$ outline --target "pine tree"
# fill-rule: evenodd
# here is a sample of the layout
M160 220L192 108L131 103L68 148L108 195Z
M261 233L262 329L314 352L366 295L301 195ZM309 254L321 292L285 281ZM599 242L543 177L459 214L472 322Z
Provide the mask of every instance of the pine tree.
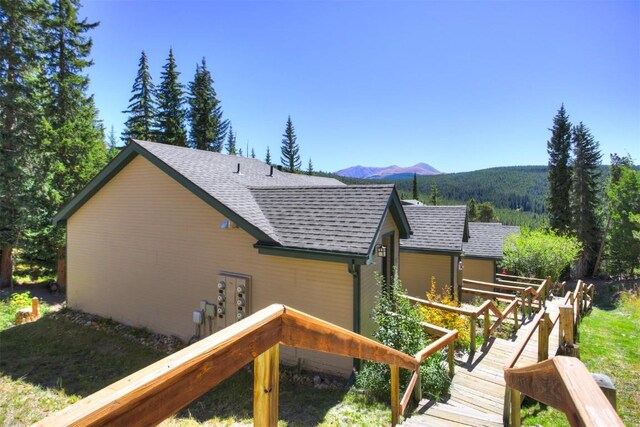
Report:
M266 164L271 165L271 156L269 146L268 146L266 151L265 162Z
M284 167L290 172L295 172L301 168L301 162L299 154L299 147L297 143L297 137L289 115L287 122L285 132L281 144L281 161Z
M561 233L565 233L570 231L572 224L572 216L571 207L569 203L571 190L571 169L570 160L571 138L571 124L563 104L554 118L551 138L547 143L547 149L549 156L548 183L549 181L549 195L547 201L550 223L551 228Z
M226 146L227 154L231 155L235 155L237 154L236 147L236 136L231 125L229 125L229 129L227 137L227 144Z
M414 200L418 200L419 194L417 179L417 174L415 173L413 174L412 189L412 195Z
M155 88L149 70L147 57L145 51L143 50L140 58L138 71L132 87L132 95L129 101L128 109L122 112L129 115L125 123L125 129L122 134L122 139L125 144L129 143L130 139L137 139L151 141L155 139L153 128L155 117L157 113L157 107L155 97Z
M64 230L51 226L51 218L64 202L68 201L84 187L107 162L106 147L104 143L104 128L99 120L93 97L88 94L89 80L84 70L93 64L89 57L93 41L85 35L99 23L88 23L86 19L80 21L78 15L80 4L79 0L56 0L51 4L43 24L46 40L42 54L46 64L47 96L43 103L46 115L38 136L47 161L40 166L48 175L46 182L40 184L48 193L34 202L34 214L30 216L28 249L32 251L31 255L50 262L55 258L56 249L64 244Z
M436 206L438 203L439 192L438 189L437 184L434 182L431 187L430 201L432 205Z
M468 221L472 222L476 220L477 214L477 208L475 199L471 198L468 202L467 207Z
M256 156L254 148L252 146L251 151L251 158L256 158Z
M307 175L313 175L314 170L311 158L309 158L309 160L307 170Z
M238 152L238 156L243 157L243 152L242 148L239 148Z
M495 207L489 202L478 203L478 213L476 218L478 222L494 222L497 220L495 211Z
M170 49L169 56L161 74L161 81L157 92L158 106L155 124L158 142L185 147L187 146L187 139L185 125L186 112L183 107L184 103L184 95L183 86L178 79L180 74L177 70L175 59L172 49Z
M14 249L19 245L26 227L29 214L34 207L32 200L35 194L41 191L43 180L38 174L42 169L34 166L37 157L43 154L39 147L38 126L42 119L41 98L42 94L39 82L44 80L44 67L38 53L41 49L43 33L38 28L43 19L44 10L42 2L37 0L0 0L0 253L0 288L12 285Z
M612 179L607 193L611 206L611 224L607 244L607 258L608 272L613 275L633 277L635 271L640 265L640 223L634 221L633 214L640 214L640 172L633 170L630 166L623 165L618 167L616 180L612 169Z
M210 72L207 68L205 59L203 58L201 64L197 64L194 79L189 85L189 98L188 96L189 109L188 116L191 124L190 133L190 143L191 147L202 150L215 151L220 152L223 146L228 126L228 121L222 118L222 109L215 90L213 86L213 79Z
M600 223L598 215L598 210L600 206L599 193L599 168L601 157L598 144L591 135L589 129L581 123L572 129L572 142L574 153L572 176L573 188L571 200L571 206L573 213L573 225L576 235L583 245L583 252L577 267L578 276L582 276L593 269L601 236L600 231Z
M114 126L112 125L108 136L107 145L107 156L109 160L115 157L119 152L119 150L117 146L117 140L115 134Z

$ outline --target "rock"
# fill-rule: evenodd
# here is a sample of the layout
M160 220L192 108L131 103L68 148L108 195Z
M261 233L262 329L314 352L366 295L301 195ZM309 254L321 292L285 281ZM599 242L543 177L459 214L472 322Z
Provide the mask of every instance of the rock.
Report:
M313 377L313 381L315 385L320 385L322 382L322 380L319 375L317 375Z

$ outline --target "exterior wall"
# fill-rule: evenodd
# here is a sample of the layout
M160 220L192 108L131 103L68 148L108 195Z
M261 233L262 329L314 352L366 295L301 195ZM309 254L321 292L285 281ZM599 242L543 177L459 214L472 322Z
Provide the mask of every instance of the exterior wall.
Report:
M360 277L360 297L361 301L360 324L360 334L371 338L377 327L372 317L372 311L376 303L376 299L381 290L379 285L375 278L375 272L382 274L382 259L374 253L374 263L370 265L361 266ZM391 214L387 213L380 235L375 245L382 244L382 237L390 232L394 232L394 264L399 267L399 232Z
M67 220L68 306L135 326L142 326L161 333L175 335L186 340L194 334L192 315L203 298L213 303L217 297L217 276L222 271L251 276L251 312L255 312L273 303L282 303L351 330L353 325L353 281L346 264L262 255L254 248L255 238L239 228L220 229L223 216L142 157L138 156ZM344 374L351 372L352 359L304 350L282 348L283 361L296 363L301 357L306 368Z
M463 278L465 279L481 281L493 283L495 280L495 261L488 259L477 259L463 258Z
M445 285L452 285L451 280L451 263L452 256L406 252L402 251L400 255L401 270L400 277L409 295L420 298L424 298L431 285L431 276L435 277L437 292L443 293Z

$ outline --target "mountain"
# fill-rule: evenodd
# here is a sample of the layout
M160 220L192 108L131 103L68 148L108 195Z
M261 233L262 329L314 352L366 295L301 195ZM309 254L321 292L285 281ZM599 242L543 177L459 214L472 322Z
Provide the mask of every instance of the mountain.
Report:
M387 167L367 167L358 165L337 171L336 174L345 177L365 179L399 179L408 177L412 177L414 173L418 175L437 175L442 173L426 163L418 163L409 167L401 167L396 165L392 165Z

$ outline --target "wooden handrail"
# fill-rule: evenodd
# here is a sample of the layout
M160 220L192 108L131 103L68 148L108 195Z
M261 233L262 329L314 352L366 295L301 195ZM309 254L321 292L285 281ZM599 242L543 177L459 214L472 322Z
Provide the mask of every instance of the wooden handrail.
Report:
M494 333L500 325L515 308L517 312L518 300L514 299L507 307L494 323L489 332L490 335ZM517 329L517 325L515 325L516 327Z
M518 297L516 295L500 293L488 291L480 290L471 288L461 287L462 292L472 294L491 297L489 298L494 299L505 299L512 300Z
M538 281L539 281L541 282L545 280L543 279L532 277L524 277L520 276L497 273L496 276L503 277L519 279L523 280Z
M429 357L452 342L457 338L458 334L458 330L452 330L446 335L441 337L417 353L416 352L415 359L421 364L425 359Z
M517 362L520 356L524 350L534 333L537 329L541 318L542 318L546 310L541 310L534 318L531 323L535 326L529 330L526 336L519 346L505 365L506 368L512 368Z
M350 331L282 305L274 304L196 343L136 372L121 380L38 422L37 426L96 425L101 424L134 425L155 425L185 406L233 374L242 367L264 353L275 345L282 344L374 361L415 371L419 369L419 358L408 355ZM443 337L427 348L433 348L434 344L443 342Z
M511 281L503 279L497 278L498 282L506 284L515 286L520 288L529 287L533 287L537 288L541 286L542 284L543 283L523 282Z
M405 297L410 301L427 307L434 308L455 313L458 314L471 316L475 314L477 311L459 307L455 307L439 303L418 298L410 296Z
M505 368L504 373L507 387L512 388L545 404L563 411L572 426L598 427L603 426L615 427L624 425L622 421L583 363L577 358L561 356L557 356L551 359L535 364L520 368Z
M485 282L467 279L463 279L463 284L467 283L468 284L472 284L488 288L506 290L516 292L528 292L533 294L536 292L533 287L536 285L528 284L525 290L523 287L506 285L495 283Z

